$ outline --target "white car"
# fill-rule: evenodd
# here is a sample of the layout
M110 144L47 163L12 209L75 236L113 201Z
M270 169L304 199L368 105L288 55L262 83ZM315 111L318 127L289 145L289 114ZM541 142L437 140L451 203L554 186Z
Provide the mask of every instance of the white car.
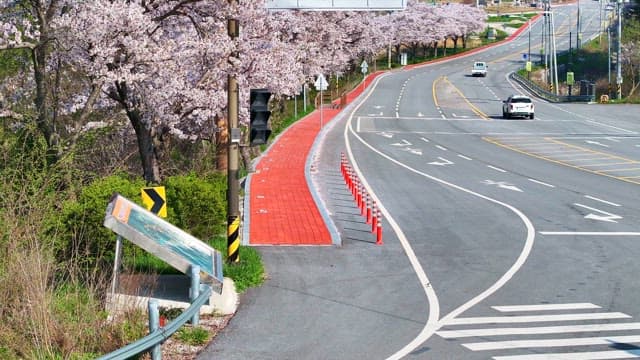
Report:
M507 119L517 116L522 116L526 118L534 119L534 105L530 97L523 95L512 95L507 98L508 99L503 101L502 109L503 117Z
M485 62L475 61L472 67L471 74L473 76L479 76L486 77L488 65Z

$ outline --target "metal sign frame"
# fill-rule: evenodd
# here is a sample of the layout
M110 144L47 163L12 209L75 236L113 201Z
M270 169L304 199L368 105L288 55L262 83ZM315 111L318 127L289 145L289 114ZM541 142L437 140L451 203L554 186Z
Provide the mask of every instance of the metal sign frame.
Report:
M266 0L266 8L274 10L294 9L301 10L332 11L377 11L404 10L407 4L407 0Z
M191 266L199 266L201 279L221 293L223 281L222 258L221 253L200 240L187 233L119 194L115 193L107 206L104 226L110 229L118 235L134 243L167 263L176 269L188 275Z

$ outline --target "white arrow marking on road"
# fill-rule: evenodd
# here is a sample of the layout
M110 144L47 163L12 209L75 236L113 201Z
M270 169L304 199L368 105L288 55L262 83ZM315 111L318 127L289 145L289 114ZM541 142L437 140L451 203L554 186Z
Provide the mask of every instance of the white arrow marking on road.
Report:
M624 217L614 214L613 214L597 209L582 204L576 203L573 204L576 206L580 207L602 214L604 214L604 216L591 213L588 214L583 218L590 219L601 221L612 222L617 223L616 219L617 220L619 220L623 218Z
M408 146L413 145L405 139L403 139L402 142L398 143L395 143L391 145L393 146Z
M406 147L408 148L403 148L403 150L410 152L413 154L420 155L422 155L422 151L420 149L416 149L410 148Z
M444 166L452 164L454 164L453 162L441 157L438 157L438 159L442 161L438 162L439 161L429 162L429 164L434 165L440 166Z
M392 138L393 136L394 135L389 133L383 132L378 134L380 135L387 138Z
M603 144L599 142L595 141L587 140L584 142L591 144L600 146L609 148L609 145Z
M489 185L496 185L500 188L520 192L524 192L516 186L503 181L498 181L486 180L482 183Z

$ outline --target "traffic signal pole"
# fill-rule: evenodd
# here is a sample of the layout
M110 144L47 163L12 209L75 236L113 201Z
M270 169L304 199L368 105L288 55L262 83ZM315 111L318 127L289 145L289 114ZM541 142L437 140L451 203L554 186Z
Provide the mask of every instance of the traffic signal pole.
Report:
M228 158L227 189L227 223L228 227L227 236L227 262L234 263L239 261L239 248L240 244L239 231L240 225L239 202L239 181L238 177L239 161L239 142L234 139L235 135L239 130L238 110L239 102L239 90L237 80L231 72L228 76L228 86L227 93L228 101L227 105L228 115L227 113L228 149L227 154ZM231 39L236 39L239 35L239 25L237 19L228 19L228 33ZM232 7L237 1L235 0L229 0L229 3ZM230 56L238 56L236 52Z

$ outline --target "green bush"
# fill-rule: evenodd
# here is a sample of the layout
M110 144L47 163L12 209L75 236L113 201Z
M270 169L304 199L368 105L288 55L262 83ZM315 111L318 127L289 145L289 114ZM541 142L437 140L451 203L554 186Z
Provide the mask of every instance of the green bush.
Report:
M59 212L55 212L47 221L46 234L54 241L56 258L63 264L73 264L81 269L104 269L113 265L116 234L103 226L106 207L112 195L116 192L136 203L141 203L141 189L146 186L142 178L132 179L124 175L118 174L97 180L82 189L76 199L64 202ZM165 188L167 194L168 216L167 221L203 240L225 231L226 181L223 175L202 179L192 174L185 176L175 176L166 179ZM125 240L124 255L125 264L132 264L137 270L141 268L165 271L161 261Z
M205 240L225 232L226 226L226 177L221 173L203 179L192 173L185 176L181 175L167 178L165 182L169 219L173 224L200 239Z
M111 265L114 257L115 243L115 234L103 226L107 204L114 193L119 193L133 201L140 200L140 190L144 185L144 181L140 179L130 179L123 175L113 175L95 181L82 189L76 199L67 201L63 203L59 212L52 213L50 219L48 219L45 232L55 245L55 252L56 258L63 266L72 264L81 269L103 268Z

